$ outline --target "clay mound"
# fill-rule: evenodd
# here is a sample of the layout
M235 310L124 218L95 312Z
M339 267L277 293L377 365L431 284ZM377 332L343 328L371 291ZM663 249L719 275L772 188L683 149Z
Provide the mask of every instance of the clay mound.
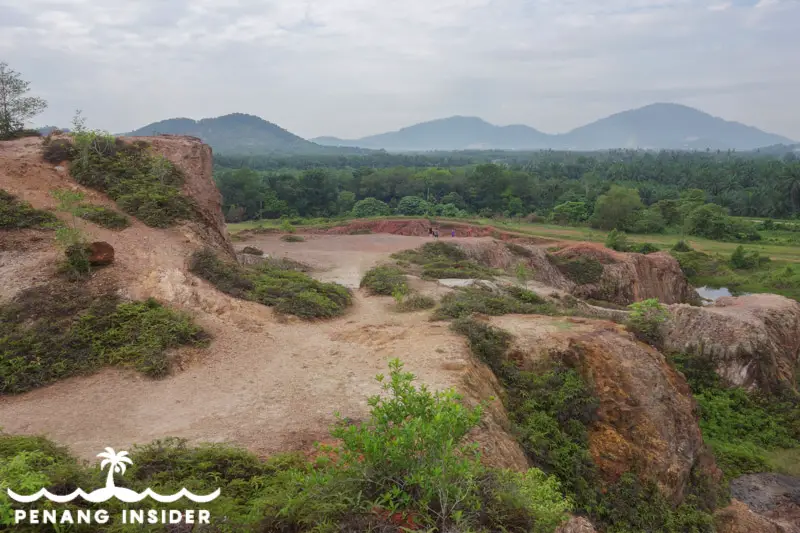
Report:
M665 251L646 255L642 254L617 252L593 243L577 243L563 248L551 254L556 257L571 260L581 258L589 258L599 261L604 267L601 279L597 283L579 284L565 278L562 280L552 279L553 271L541 264L533 266L544 270L546 279L540 280L567 290L579 298L602 300L624 305L650 298L655 298L666 304L694 302L698 300L698 295L688 282L677 261Z
M665 348L670 351L699 354L713 361L718 374L730 385L776 393L786 389L797 390L797 379L800 366L800 303L778 295L768 294L748 295L750 296L720 298L713 305L702 307L680 305L670 306L671 317L664 327Z
M549 357L560 358L579 371L591 385L600 401L599 418L590 428L590 452L604 479L612 483L626 472L637 469L643 478L655 481L666 496L676 503L682 501L693 470L718 479L721 474L715 465L713 457L705 447L697 421L696 405L684 377L669 365L662 354L650 347L637 341L615 324L596 320L513 316L491 318L492 324L513 334L515 339L507 357L532 370Z
M714 516L714 520L717 533L800 533L800 528L797 521L790 523L783 521L776 521L755 512L742 502L734 499L729 506L717 511Z

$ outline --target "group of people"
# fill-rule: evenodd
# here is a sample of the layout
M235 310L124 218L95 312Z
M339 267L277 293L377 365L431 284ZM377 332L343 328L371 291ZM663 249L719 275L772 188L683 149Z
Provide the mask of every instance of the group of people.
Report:
M433 227L429 227L429 236L431 236L438 240L439 237L439 230L438 228L434 229ZM456 230L452 229L451 233L451 237L455 237L456 235Z

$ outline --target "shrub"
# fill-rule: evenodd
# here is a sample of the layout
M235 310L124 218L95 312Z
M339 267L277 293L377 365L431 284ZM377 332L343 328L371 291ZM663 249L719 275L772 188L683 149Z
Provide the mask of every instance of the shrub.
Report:
M684 240L680 240L672 247L672 251L684 253L693 251L693 250L689 244Z
M452 244L439 241L428 243L416 250L408 250L391 255L395 259L421 266L421 276L426 279L492 279L498 272L482 266L472 260L468 259L465 253L458 247Z
M752 269L770 261L769 257L760 257L759 252L757 251L746 251L743 246L739 245L732 254L730 260L730 265L736 269Z
M207 337L203 332L188 316L165 308L153 300L141 302L125 302L112 295L93 296L81 285L55 283L23 291L10 303L0 308L0 393L21 393L70 376L92 372L103 366L131 366L151 377L161 377L169 371L170 364L166 353L170 348L187 344L203 345Z
M400 290L404 295L408 290L407 280L403 271L396 267L383 265L375 267L369 270L362 279L360 285L361 288L367 288L370 294L391 296L395 291Z
M466 317L474 313L478 313L495 316L507 314L538 314L551 315L556 313L555 307L551 304L547 303L540 297L531 291L517 287L506 287L497 292L483 288L471 287L452 292L444 296L440 306L434 314L433 318L437 320Z
M11 229L34 228L40 229L47 228L51 228L59 224L58 218L53 214L46 211L35 209L28 203L21 201L16 197L5 191L0 188L0 229Z
M352 215L357 218L363 218L379 216L386 216L391 214L391 208L385 203L375 198L370 197L356 202L352 210Z
M630 246L627 237L625 233L616 229L614 229L609 233L605 242L605 247L618 251L623 252L627 252Z
M54 139L46 138L42 150L42 154L44 161L55 165L71 160L75 153L74 147L71 141L67 139Z
M254 267L245 267L235 263L222 260L209 248L194 253L190 259L189 268L191 272L208 281L220 290L235 297L258 302L264 305L274 307L278 313L291 314L304 318L328 318L342 314L352 302L352 296L347 289L338 284L320 282L297 270L303 266L290 260L267 260Z
M597 283L602 278L604 267L600 261L594 258L582 256L575 258L564 257L551 254L548 254L548 258L560 272L572 281L580 285Z
M180 193L184 175L166 158L149 153L146 143L139 142L130 144L114 137L93 132L78 132L73 137L75 149L71 159L70 172L78 183L107 193L124 212L139 219L150 227L168 227L192 217L193 204Z
M294 235L289 234L281 236L281 240L285 242L292 243L304 242L305 241L304 237L298 235Z
M634 253L647 254L658 252L659 248L648 242L643 243L632 243L629 248L629 251Z
M433 308L436 304L436 300L431 297L417 293L413 293L406 296L396 306L397 311L402 312L410 312L424 310Z
M658 347L662 341L661 326L669 316L667 309L656 298L634 303L628 306L630 310L626 325L628 330L632 332L639 340Z
M79 217L109 229L123 229L130 226L130 222L128 218L111 209L101 206L86 204L82 204L77 208L76 215Z

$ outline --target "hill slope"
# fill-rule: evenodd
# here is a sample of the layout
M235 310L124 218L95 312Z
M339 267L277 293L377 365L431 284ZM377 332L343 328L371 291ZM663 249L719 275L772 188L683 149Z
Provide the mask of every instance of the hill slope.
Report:
M153 123L126 134L130 136L149 136L161 134L187 135L199 138L211 146L217 152L233 154L256 154L279 153L288 154L301 153L316 154L343 153L343 150L322 146L306 140L272 123L253 115L236 113L214 118L208 118L197 121L186 118L175 118Z
M457 116L413 125L399 130L352 140L345 140L332 137L320 137L312 140L320 144L335 146L352 146L399 151L486 149L555 149L594 150L618 148L677 149L730 149L745 150L783 143L792 144L791 139L736 122L726 121L690 107L677 104L657 103L637 109L618 113L563 134L550 135L523 125L495 126L478 118Z

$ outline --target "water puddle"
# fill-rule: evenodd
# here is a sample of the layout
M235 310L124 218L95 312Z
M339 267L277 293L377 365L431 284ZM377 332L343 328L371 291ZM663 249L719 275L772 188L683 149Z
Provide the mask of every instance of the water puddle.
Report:
M734 290L732 291L726 287L721 287L717 288L713 287L702 286L694 288L701 298L709 303L716 301L719 297L738 296L742 296L750 294L750 293L739 292Z

